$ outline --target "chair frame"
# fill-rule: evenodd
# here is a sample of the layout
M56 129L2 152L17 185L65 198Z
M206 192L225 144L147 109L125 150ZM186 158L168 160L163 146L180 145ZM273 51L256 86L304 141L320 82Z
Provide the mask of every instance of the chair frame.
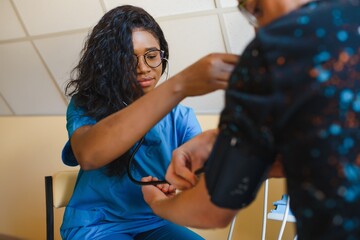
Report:
M266 226L268 217L267 214L268 214L267 210L268 198L269 179L266 179L264 182L264 193L263 212L262 231L261 236L261 240L265 240L266 232ZM280 240L282 237L286 222L290 221L287 219L288 215L289 205L290 198L288 198L287 205L286 207L287 211L285 211L284 216L282 220L282 223L278 238L278 240ZM231 223L228 235L227 240L231 240L232 238L234 228L236 219L236 215L231 222ZM298 239L297 238L297 235L296 234L294 240Z
M54 240L55 234L54 227L55 223L54 219L55 217L54 213L55 213L54 209L66 207L72 195L76 182L77 176L80 170L66 170L62 171L58 171L52 175L45 176L45 191L46 213L46 240Z
M45 188L46 208L46 239L49 240L54 240L54 213L53 194L53 180L52 176L45 176Z

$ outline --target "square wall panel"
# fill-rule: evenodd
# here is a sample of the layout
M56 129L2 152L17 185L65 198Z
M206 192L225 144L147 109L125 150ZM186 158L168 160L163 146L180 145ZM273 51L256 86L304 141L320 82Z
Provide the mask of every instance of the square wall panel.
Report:
M3 40L16 38L25 37L25 33L19 21L11 4L9 0L1 0L0 3L0 40Z
M103 14L103 11L99 0L13 0L17 8L21 18L30 35L39 35L49 33L59 32L77 29L87 28L96 24Z
M221 7L236 7L238 5L238 1L236 0L219 0L219 1L221 5Z
M216 114L214 115L220 114L225 105L225 91L223 90L218 90L216 91L202 96L190 97L186 98L180 103L187 106L192 107L196 114Z
M207 16L185 18L163 21L159 22L168 41L170 54L169 60L170 70L170 76L174 75L207 54L215 52L225 52L225 48L220 27L219 20L217 15L209 15ZM183 104L194 108L195 112L200 113L218 113L223 108L224 102L222 95L223 90L218 92L196 97L187 98L182 102ZM205 26L212 26L210 27L203 27Z
M54 37L37 40L34 41L35 44L45 62L52 73L60 89L64 93L65 86L70 78L70 74L72 69L77 65L80 58L80 53L83 47L86 38L88 33L84 32L82 33L63 35L58 37Z
M163 21L158 21L168 42L170 55L169 57L170 67L170 74L173 75L205 55L215 52L225 52L225 48L220 27L219 20L217 15L204 16L178 19ZM212 26L210 27L203 27L205 26Z
M27 42L19 42L21 43L4 44L0 45L0 91L3 97L13 110L16 115L61 115L65 114L66 108L66 104L62 96L48 74L31 44Z
M166 16L185 13L192 12L207 10L216 8L213 0L170 0L172 1L166 0L126 0L104 0L105 5L107 10L113 9L118 6L129 4L136 6L142 7L147 11L154 17Z
M237 54L241 54L250 41L254 38L255 34L254 28L250 25L246 19L242 16L240 12L233 12L235 13L230 13L224 14L225 31L229 40L230 47L230 51L233 53Z

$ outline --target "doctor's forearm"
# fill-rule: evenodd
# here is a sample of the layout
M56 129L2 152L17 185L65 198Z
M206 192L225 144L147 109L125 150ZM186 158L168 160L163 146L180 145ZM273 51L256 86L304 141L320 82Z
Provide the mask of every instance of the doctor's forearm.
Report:
M161 217L180 225L197 228L205 228L226 227L231 221L238 211L216 207L211 201L206 189L204 177L202 175L199 183L192 189L184 191L172 198L170 198L153 203L151 206L154 212Z

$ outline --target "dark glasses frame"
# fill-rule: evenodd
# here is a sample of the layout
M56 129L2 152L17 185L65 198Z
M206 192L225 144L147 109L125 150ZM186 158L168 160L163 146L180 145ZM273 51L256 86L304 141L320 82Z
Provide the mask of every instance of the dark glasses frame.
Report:
M165 53L164 50L154 49L150 49L152 50L149 50L142 55L134 55L135 60L136 62L136 66L138 66L139 62L139 57L143 57L146 65L151 68L156 68L161 65L164 59L165 59L164 56ZM147 59L147 55L155 52L159 52L160 58L160 60L158 64L153 66L148 63Z
M246 8L246 4L247 0L241 0L240 2L239 0L238 8L243 15L248 21L252 26L256 27L260 26L259 25L257 18Z

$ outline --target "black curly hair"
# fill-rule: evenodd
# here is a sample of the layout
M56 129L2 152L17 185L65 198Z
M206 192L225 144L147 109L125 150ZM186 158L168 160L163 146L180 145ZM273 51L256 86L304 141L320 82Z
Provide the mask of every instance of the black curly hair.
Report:
M168 60L169 56L168 44L159 25L150 14L141 8L129 5L124 5L115 8L106 13L100 20L90 33L81 52L81 58L77 66L72 70L70 79L65 88L66 95L72 97L76 107L80 107L85 111L85 115L92 117L98 121L109 115L122 109L133 102L144 94L142 89L136 79L136 65L132 40L132 32L136 29L144 30L149 32L159 41L160 49L164 51L164 58ZM129 151L108 165L110 175L122 173L130 153ZM162 74L166 68L167 61L163 59L162 66Z

